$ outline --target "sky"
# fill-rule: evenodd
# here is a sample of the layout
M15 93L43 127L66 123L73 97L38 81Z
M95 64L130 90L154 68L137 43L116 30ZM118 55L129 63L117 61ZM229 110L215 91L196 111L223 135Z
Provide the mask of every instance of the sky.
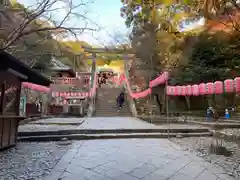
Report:
M79 39L80 40L88 42L91 44L96 45L103 45L111 43L115 41L115 34L122 34L123 36L129 32L130 30L126 28L124 21L124 19L120 17L120 9L122 5L120 0L91 0L95 2L93 3L89 3L86 8L79 8L77 12L86 11L87 13L86 17L87 16L89 20L88 27L93 27L99 29L100 27L100 30L96 32L88 32L84 33L78 37ZM36 2L36 0L18 0L18 2L22 3L28 6L29 6ZM79 27L81 23L83 28L85 25L81 20L73 19L69 21ZM62 19L64 16L62 12L56 12L54 18L57 18ZM79 4L80 0L73 0L76 1L74 2Z
M86 15L88 19L88 27L95 28L99 30L95 32L85 32L78 36L78 40L85 41L92 45L102 46L109 45L116 43L124 43L124 41L127 41L126 35L131 31L125 27L124 19L120 17L120 9L122 5L121 0L73 0L74 3L78 4L82 1L90 1L94 3L89 3L87 6L77 8L75 11L78 13L80 12L87 13ZM187 24L183 23L183 25L180 31L192 30L197 26L201 26L205 23L203 18L198 21ZM85 21L79 19L73 18L69 20L67 25L69 25L72 27L85 27ZM55 11L52 15L53 18L60 21L65 17L65 14L62 7L60 11ZM36 1L43 1L41 0L19 0L17 1L28 7L36 3ZM57 3L57 7L61 7L64 5L58 4Z

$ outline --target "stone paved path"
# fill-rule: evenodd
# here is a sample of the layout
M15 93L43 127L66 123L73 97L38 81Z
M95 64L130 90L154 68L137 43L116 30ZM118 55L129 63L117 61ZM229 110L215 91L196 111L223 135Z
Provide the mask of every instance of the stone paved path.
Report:
M145 128L150 129L155 129L168 128L166 127L173 128L182 128L186 129L191 128L204 128L203 126L197 125L186 125L180 124L160 125L155 125L144 121L137 118L131 117L96 117L92 118L86 118L84 122L80 125L80 128L91 129L141 129Z
M166 139L126 139L122 140L101 140L79 141L74 144L72 149L67 152L55 167L50 175L43 180L232 180L234 179L226 175L223 171L193 154L182 150L179 146Z
M46 125L30 124L20 125L18 130L19 132L30 131L48 131L74 129L155 129L176 128L186 129L203 128L207 128L199 125L170 124L168 125L156 125L148 123L137 118L129 117L95 117L91 118L59 118L43 119L36 122L46 123L50 122L54 123L63 122L71 122L69 123L84 122L80 125Z

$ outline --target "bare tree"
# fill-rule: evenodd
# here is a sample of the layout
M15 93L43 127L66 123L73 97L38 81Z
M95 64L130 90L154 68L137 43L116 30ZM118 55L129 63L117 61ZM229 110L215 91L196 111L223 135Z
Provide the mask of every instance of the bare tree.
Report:
M56 41L57 37L63 39L67 37L72 37L76 38L85 31L96 31L100 28L95 24L93 24L87 16L87 7L89 3L94 3L90 0L79 0L77 5L73 0L34 0L30 6L25 6L18 4L14 4L17 6L9 5L4 7L0 5L0 50L4 50L7 51L21 60L30 67L33 67L40 58L44 55L49 54L51 55L56 52L60 53ZM15 97L5 106L5 111L15 103Z
M40 44L42 45L49 44L49 40L55 38L59 38L72 37L76 38L85 31L95 31L100 28L95 24L89 24L92 23L89 18L88 20L87 13L87 8L88 4L93 2L89 0L80 0L77 5L71 0L37 0L31 2L34 3L26 7L21 7L17 8L15 7L9 6L0 10L1 17L0 42L1 47L0 48L2 50L7 50L11 53L18 54L22 52L26 55L26 49L30 47L26 45L30 38L34 42L29 44L31 47L35 47ZM37 57L46 54L39 49L41 51L39 52L28 53L28 56L36 58L27 64L31 66L35 64ZM39 36L43 36L40 39ZM52 53L47 51L46 53Z

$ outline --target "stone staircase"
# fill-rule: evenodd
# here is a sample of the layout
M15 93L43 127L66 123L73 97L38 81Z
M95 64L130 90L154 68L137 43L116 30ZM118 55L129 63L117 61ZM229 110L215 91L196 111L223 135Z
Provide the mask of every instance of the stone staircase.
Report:
M119 95L122 89L120 88L111 88L107 87L105 88L98 88L97 93L96 107L96 111L95 116L100 117L120 116L131 117L132 115L128 102L126 100L127 98L125 97L125 102L123 108L118 112L116 101L117 96Z

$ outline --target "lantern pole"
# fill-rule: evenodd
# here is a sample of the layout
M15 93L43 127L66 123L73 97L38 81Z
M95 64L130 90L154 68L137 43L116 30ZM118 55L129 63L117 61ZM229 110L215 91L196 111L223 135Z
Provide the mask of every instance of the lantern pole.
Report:
M168 99L167 88L168 84L168 80L167 78L165 85L165 93L166 107L166 114L167 124L169 124L169 108L168 105L169 107ZM170 138L169 134L170 132L169 131L169 127L168 130L168 138Z

